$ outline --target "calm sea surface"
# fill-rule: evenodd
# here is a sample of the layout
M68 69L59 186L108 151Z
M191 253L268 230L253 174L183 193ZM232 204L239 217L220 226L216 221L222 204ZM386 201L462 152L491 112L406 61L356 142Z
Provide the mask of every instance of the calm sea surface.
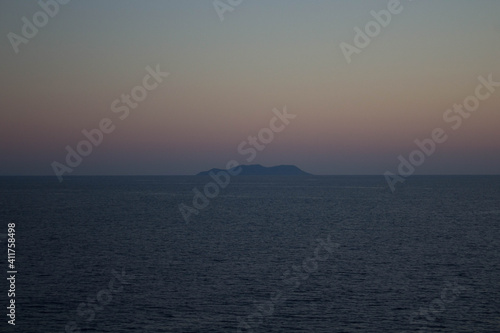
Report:
M55 177L0 177L0 242L3 281L0 285L1 332L272 332L500 332L500 177L411 177L392 194L383 177L273 177L240 176L235 178L186 224L179 210L179 204L193 205L193 187L203 190L210 177L68 177L60 185ZM16 326L7 325L7 223L15 223L16 255Z

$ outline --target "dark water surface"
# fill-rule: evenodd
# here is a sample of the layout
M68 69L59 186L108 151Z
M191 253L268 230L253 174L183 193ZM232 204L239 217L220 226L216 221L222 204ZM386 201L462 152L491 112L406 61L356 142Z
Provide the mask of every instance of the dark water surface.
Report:
M241 331L270 332L500 332L500 177L412 177L392 194L382 177L262 177L237 177L186 225L177 206L182 203L192 206L193 186L203 190L210 177L69 177L60 185L54 177L0 177L0 241L3 275L7 276L7 223L16 223L16 327L7 324L8 282L2 277L0 305L3 310L0 331L31 332L86 332L236 332L238 327Z

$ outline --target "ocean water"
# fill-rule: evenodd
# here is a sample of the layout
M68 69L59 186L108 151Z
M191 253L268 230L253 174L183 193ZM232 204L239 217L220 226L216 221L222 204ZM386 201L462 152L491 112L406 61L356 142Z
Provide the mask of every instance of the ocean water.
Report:
M0 246L4 254L2 269L7 276L7 223L15 223L16 255L16 326L7 325L8 285L5 277L1 285L2 332L319 332L500 332L500 177L434 177L413 176L392 194L382 176L348 177L265 177L237 176L186 224L179 210L180 203L192 206L193 188L203 189L210 177L69 177L61 184L53 177L0 177Z

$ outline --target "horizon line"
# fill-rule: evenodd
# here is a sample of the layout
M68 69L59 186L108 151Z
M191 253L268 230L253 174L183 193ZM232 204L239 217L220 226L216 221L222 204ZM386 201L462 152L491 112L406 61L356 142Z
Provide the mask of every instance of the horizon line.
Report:
M205 177L208 175L188 174L132 174L128 175L112 174L83 174L79 175L68 175L64 177L156 177L179 176L188 176ZM231 177L243 176L247 177L248 176L281 176L296 177L319 176L377 176L384 177L384 174L311 174L307 175L237 175ZM410 177L419 176L500 176L500 174L492 174L487 173L483 174L415 174ZM19 174L15 175L0 175L0 177L57 177L52 174L28 175Z

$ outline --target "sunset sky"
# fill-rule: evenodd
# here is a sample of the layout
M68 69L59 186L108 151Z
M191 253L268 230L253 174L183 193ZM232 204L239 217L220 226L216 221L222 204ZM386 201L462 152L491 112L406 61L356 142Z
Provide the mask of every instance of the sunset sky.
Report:
M429 138L434 128L442 127L449 138L417 169L416 174L500 174L500 86L455 130L442 118L445 111L475 92L480 76L500 82L500 0L401 1L401 10L348 64L340 47L342 42L354 45L355 27L361 28L374 19L369 12L387 9L388 0L344 1L245 0L219 18L212 1L191 1L73 0L66 4L26 43L19 44L17 54L7 36L10 32L22 36L23 16L33 23L33 15L42 9L37 1L0 1L0 155L0 175L54 175L51 164L55 161L65 164L67 145L74 148L84 137L81 130L97 128L103 118L111 118L114 128L70 175L185 175L216 167L222 168L232 159L245 163L245 156L238 153L237 146L269 125L275 108L297 115L251 163L264 165L293 164L308 172L319 175L380 174L397 169L399 155L408 156L416 147L413 140ZM153 69L157 66L169 75L122 121L110 105L143 81L148 66Z

